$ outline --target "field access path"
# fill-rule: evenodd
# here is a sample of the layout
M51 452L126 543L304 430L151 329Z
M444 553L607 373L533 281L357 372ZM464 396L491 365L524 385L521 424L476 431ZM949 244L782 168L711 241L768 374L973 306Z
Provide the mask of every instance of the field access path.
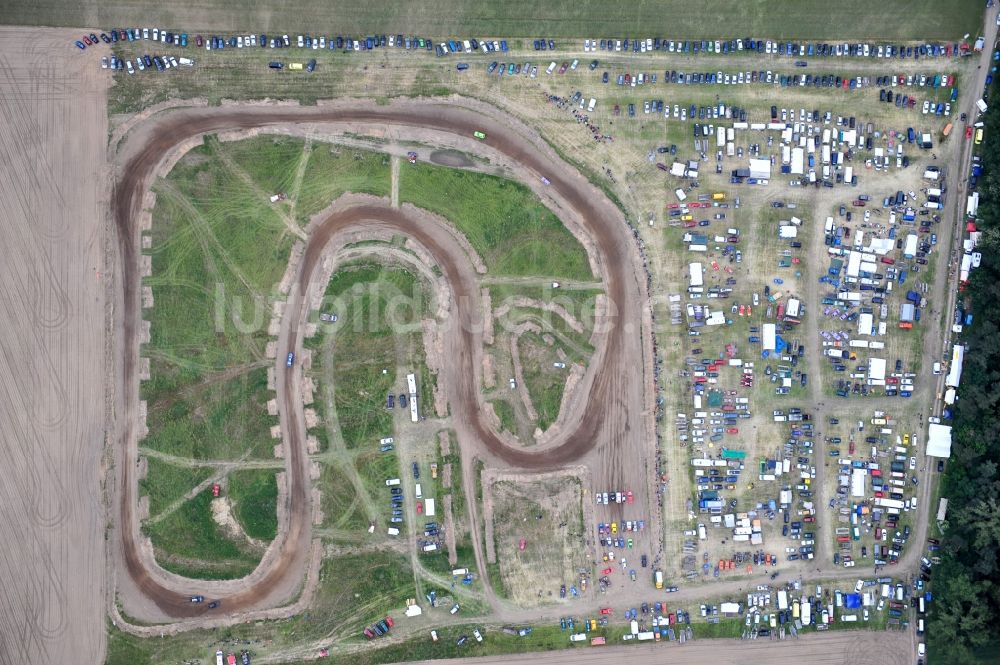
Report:
M120 306L124 343L120 360L124 388L118 441L118 531L124 588L141 616L200 619L223 624L233 615L287 602L299 589L311 538L309 487L298 366L285 368L285 354L301 349L300 324L304 319L315 266L328 240L340 231L387 225L415 238L431 251L451 288L455 305L445 329L445 344L453 361L443 372L465 461L476 456L524 472L554 469L588 458L598 485L634 487L637 501L649 501L634 468L650 441L652 411L646 403L648 372L637 371L652 360L640 259L632 235L618 210L606 197L562 161L528 128L499 117L485 106L470 111L462 99L442 103L400 101L388 106L353 102L305 109L257 105L181 109L144 120L128 137L119 154L120 177L111 203L123 277ZM549 443L529 450L510 444L483 419L480 386L482 339L480 292L468 258L460 247L444 248L405 212L387 205L357 206L333 212L316 226L306 246L297 282L289 297L279 336L276 381L287 468L288 519L271 555L247 579L222 582L189 581L159 569L140 534L136 512L137 482L135 475L138 392L137 370L140 323L139 228L145 194L171 151L210 132L290 126L358 131L373 126L405 136L443 137L506 167L537 189L543 175L549 180L544 193L560 214L582 229L593 248L591 259L601 276L610 306L597 318L601 324L595 356L560 423L572 423ZM205 605L190 604L188 597L198 592L222 600L217 621ZM489 138L479 143L470 137L481 128L489 129Z

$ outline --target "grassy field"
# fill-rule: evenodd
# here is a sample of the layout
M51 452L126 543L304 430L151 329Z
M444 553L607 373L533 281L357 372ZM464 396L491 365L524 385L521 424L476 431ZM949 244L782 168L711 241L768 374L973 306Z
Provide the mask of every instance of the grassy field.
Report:
M318 484L322 492L322 510L324 514L324 525L337 530L351 531L365 529L368 525L368 519L364 506L345 473L338 465L328 463L323 466L322 474Z
M241 577L250 573L259 561L262 552L256 552L231 538L213 521L211 505L212 500L211 489L206 489L158 522L146 526L145 530L151 539L158 563L165 569L182 575L199 579L227 579Z
M145 314L151 324L151 341L143 350L150 359L151 380L142 384L143 398L147 400L149 433L143 444L146 448L189 459L226 461L271 457L274 443L269 430L278 420L267 414L266 403L273 395L267 390L266 326L275 287L284 272L293 238L290 230L329 204L330 200L350 189L388 195L388 164L377 154L285 137L264 135L243 141L224 144L211 137L184 157L166 178L156 183L157 202L151 234L153 274L144 281L152 290L155 305ZM204 494L198 496L164 519L148 527L163 565L202 577L243 575L251 570L259 555L233 542L212 522ZM273 470L236 471L229 480L234 516L250 538L267 541L275 537L277 489ZM207 477L211 469L176 466L152 459L141 489L149 496L152 517ZM266 198L277 190L287 192L289 200L275 207Z
M583 542L582 516L579 480L572 478L557 478L531 483L496 482L492 485L494 533L500 571L510 597L521 607L550 603L557 600L561 584L572 585L579 569L587 565ZM543 505L530 497L546 497ZM520 549L520 539L525 541L524 550Z
M278 492L275 472L263 469L238 470L229 475L228 491L233 507L234 514L248 536L260 540L270 541L276 536L277 530L276 504Z
M517 433L517 425L513 406L505 399L494 399L491 403L500 421L501 429L505 430L512 433Z
M157 393L157 399L150 399L148 391L149 409L148 424L151 432L142 444L148 448L187 458L213 460L230 460L247 457L258 458L271 456L274 442L270 437L269 428L278 421L266 413L266 402L268 398L266 368L258 367L229 379L215 382L183 385L175 397ZM171 369L162 362L152 362L151 367L154 379L143 386L147 390L159 384L160 368L167 372Z
M324 144L317 144L312 146L304 172L295 207L295 215L300 222L305 222L311 216L324 209L334 200L346 192L364 193L387 198L390 194L390 174L388 157L383 154Z
M194 467L174 465L153 457L147 457L148 469L147 477L140 481L140 493L149 497L149 517L154 517L162 512L166 508L211 475L211 469L204 467Z
M254 0L207 0L189 8L141 0L122 5L109 5L90 0L72 4L11 0L0 7L0 22L16 24L90 27L114 25L158 25L189 30L334 31L357 34L371 31L416 33L437 38L458 35L582 37L666 36L672 38L715 38L751 35L775 37L908 39L921 35L953 38L975 29L983 3L961 0L941 4L925 0L892 0L873 14L871 6L856 0L846 0L833 8L827 3L811 0L789 3L778 0L760 0L738 6L716 0L705 5L674 1L651 4L562 0L541 5L529 0L516 0L499 4L473 0L447 3L437 0L406 3L345 1L292 0L278 13Z
M320 575L320 585L310 612L298 615L287 620L241 624L221 629L191 631L156 639L139 639L121 632L109 626L108 651L105 665L133 665L137 663L173 663L196 660L207 664L217 648L229 651L250 648L253 654L280 654L287 648L309 640L317 640L330 636L355 642L362 641L361 631L365 625L390 613L401 612L406 598L414 596L413 577L408 558L390 552L367 552L363 554L334 557L324 561ZM244 639L253 642L249 648L243 645Z
M522 336L519 344L524 380L534 407L538 415L537 426L544 431L558 418L568 370L554 368L553 363L558 359L552 348L547 345L539 334L529 333Z
M419 282L410 272L366 263L349 266L333 275L326 292L324 308L338 313L339 321L330 330L329 342L319 342L331 359L320 358L319 363L331 362L337 423L348 450L376 442L379 438L391 435L393 411L386 410L386 394L395 391L397 362L415 369L423 365L423 352L419 332L419 322L427 307Z
M586 280L593 278L584 250L554 214L540 203L533 193L524 186L502 178L477 173L422 164L402 169L400 175L400 199L444 216L457 226L481 257L491 273L501 275L529 275Z

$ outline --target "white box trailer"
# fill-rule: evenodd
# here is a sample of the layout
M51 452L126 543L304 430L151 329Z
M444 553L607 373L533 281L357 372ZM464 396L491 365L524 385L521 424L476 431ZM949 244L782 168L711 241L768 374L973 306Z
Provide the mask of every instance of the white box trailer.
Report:
M720 604L719 611L724 615L737 615L741 613L741 607L739 603L731 602L725 602Z
M432 497L425 500L424 512L427 517L431 517L435 516L435 501Z
M597 101L596 98L591 98L588 105L588 112L592 112L595 110Z
M717 148L721 148L725 146L726 142L726 132L724 127L720 126L717 129Z

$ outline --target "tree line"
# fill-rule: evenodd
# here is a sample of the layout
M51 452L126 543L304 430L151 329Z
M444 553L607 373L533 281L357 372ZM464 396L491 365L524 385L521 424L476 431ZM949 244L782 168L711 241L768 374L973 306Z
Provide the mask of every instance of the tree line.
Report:
M940 563L934 567L930 587L933 593L927 624L928 655L933 661L958 664L993 662L1000 650L1000 542L1000 110L993 103L984 117L984 137L980 153L984 170L977 183L980 200L976 225L982 236L976 251L983 255L980 268L973 270L959 304L974 315L973 323L963 329L959 342L967 346L961 383L953 410L952 454L941 482L941 496L949 499L948 511L941 542Z

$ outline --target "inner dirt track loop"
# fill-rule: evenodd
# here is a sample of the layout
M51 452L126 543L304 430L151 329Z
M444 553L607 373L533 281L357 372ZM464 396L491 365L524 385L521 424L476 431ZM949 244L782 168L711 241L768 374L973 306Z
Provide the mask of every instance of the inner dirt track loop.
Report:
M643 379L639 334L643 296L636 270L639 265L631 232L612 203L564 163L542 153L527 138L505 125L455 105L409 103L405 106L309 109L246 107L187 109L150 122L155 124L147 140L123 168L113 196L113 214L123 267L123 297L125 413L133 413L138 394L136 376L141 287L136 222L151 178L168 151L192 137L212 132L304 123L344 123L390 127L404 134L407 127L429 129L470 139L477 129L489 133L484 145L550 181L552 192L574 211L595 245L610 307L603 347L595 355L582 412L553 445L531 451L510 446L483 420L476 365L481 337L480 313L467 305L478 302L478 288L464 253L447 251L402 211L379 205L359 206L335 212L321 222L310 236L295 289L284 315L297 321L307 303L308 285L326 244L334 235L353 226L364 229L367 221L393 228L420 241L434 255L453 291L455 310L444 334L453 335L450 377L458 378L446 386L456 421L462 421L492 454L514 467L532 470L551 469L579 459L599 445L610 450L627 435L643 429L641 400L629 399ZM286 373L283 362L277 362L278 380L284 390L282 425L286 442L289 517L287 533L267 571L259 570L252 586L213 582L225 615L278 601L268 595L303 574L310 536L310 500L301 421L290 415L302 406L296 403L298 365ZM154 576L141 556L134 510L134 423L131 418L122 424L121 446L120 527L124 565L134 584L166 614L175 618L206 615L206 606L190 604L189 596L205 584L194 581L165 586L163 571ZM279 361L299 344L294 324L278 353ZM609 462L622 460L608 452Z

